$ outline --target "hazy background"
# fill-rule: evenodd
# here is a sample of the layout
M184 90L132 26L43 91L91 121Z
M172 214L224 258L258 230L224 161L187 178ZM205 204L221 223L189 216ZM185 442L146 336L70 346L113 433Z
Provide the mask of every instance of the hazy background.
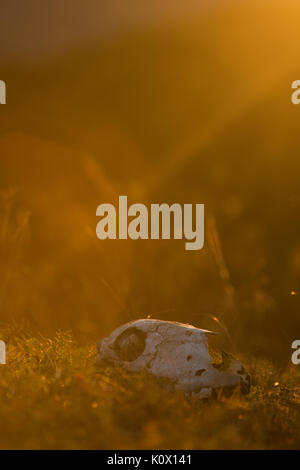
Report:
M167 0L163 2L156 0L150 2L134 0L112 0L108 2L101 0L53 0L49 1L29 0L24 1L14 0L1 0L0 32L1 46L0 50L4 54L20 58L40 57L45 53L55 53L94 40L108 38L133 29L142 29L156 24L179 20L183 18L192 18L200 12L217 8L224 3L224 0L189 0L189 2L183 2L179 0Z
M129 2L0 0L0 79L7 81L7 106L0 106L0 183L1 201L0 246L0 318L3 322L23 320L47 334L59 328L74 330L80 337L92 340L108 333L122 322L147 315L164 319L174 319L221 331L226 327L238 350L284 362L289 360L291 340L297 339L300 326L298 289L300 268L299 213L299 132L300 108L291 104L291 82L299 78L299 3L291 0L265 1L201 1ZM179 202L204 203L206 208L206 246L201 252L185 252L183 241L100 242L95 235L97 205L103 202L116 202L119 194L128 194L130 203ZM215 315L223 326L212 320Z

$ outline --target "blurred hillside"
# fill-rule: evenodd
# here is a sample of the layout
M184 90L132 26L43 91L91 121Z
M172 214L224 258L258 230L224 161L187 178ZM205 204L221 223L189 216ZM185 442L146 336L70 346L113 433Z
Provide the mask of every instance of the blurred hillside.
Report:
M299 328L300 223L297 216L300 204L298 148L299 109L290 104L290 84L300 76L297 44L298 26L295 6L285 3L254 2L252 6L246 5L206 13L192 22L128 32L60 56L29 65L11 62L2 68L2 78L9 84L7 106L0 109L0 177L2 200L2 268L1 319L26 317L43 329L74 328L76 332L98 337L125 320L146 315L189 322L198 326L220 329L208 316L215 315L226 325L236 346L252 354L265 354L275 360L288 361L291 342ZM206 207L206 247L198 253L186 253L182 242L99 242L94 235L96 224L95 209L102 202L114 202L121 193L128 194L130 202L204 202ZM16 237L15 232L22 232L17 255L15 247L6 248Z

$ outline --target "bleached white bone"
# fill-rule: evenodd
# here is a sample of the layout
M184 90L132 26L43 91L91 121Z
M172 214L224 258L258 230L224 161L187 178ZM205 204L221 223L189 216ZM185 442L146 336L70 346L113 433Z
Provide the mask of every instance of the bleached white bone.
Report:
M6 364L6 347L5 342L0 340L0 364L2 365Z
M196 393L200 396L208 396L211 389L236 386L240 384L249 388L249 377L240 362L231 356L227 356L227 361L220 365L213 364L207 343L207 336L215 333L185 324L175 322L150 319L142 319L127 323L118 328L108 337L98 342L98 357L99 363L106 361L113 365L118 365L132 372L140 372L144 370L157 377L167 379L174 384L174 388L191 393Z

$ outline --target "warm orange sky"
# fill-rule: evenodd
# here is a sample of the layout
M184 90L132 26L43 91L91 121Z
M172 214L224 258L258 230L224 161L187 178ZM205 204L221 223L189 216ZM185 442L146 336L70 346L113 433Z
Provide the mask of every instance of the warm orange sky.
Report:
M0 55L8 57L21 56L25 58L29 56L40 56L43 52L57 51L107 34L111 34L138 25L142 26L148 23L175 20L184 16L191 17L200 13L203 8L219 7L223 0L190 0L186 2L179 0L153 0L149 1L133 0L75 0L18 0L1 0L0 9Z

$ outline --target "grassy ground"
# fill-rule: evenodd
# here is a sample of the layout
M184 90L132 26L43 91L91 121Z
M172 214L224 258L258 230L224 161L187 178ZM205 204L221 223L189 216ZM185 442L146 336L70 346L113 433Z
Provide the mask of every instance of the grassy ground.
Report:
M253 379L252 393L246 398L234 396L217 400L207 403L187 402L181 393L172 393L161 389L154 380L146 376L130 376L123 371L114 369L96 370L94 366L96 350L94 345L82 347L72 338L71 332L58 332L54 338L33 337L15 329L0 332L7 341L7 365L1 366L0 375L0 445L1 449L124 449L133 448L168 449L183 448L187 449L258 448L300 448L300 390L296 385L300 378L297 370L276 371L270 363L260 362L249 365Z

